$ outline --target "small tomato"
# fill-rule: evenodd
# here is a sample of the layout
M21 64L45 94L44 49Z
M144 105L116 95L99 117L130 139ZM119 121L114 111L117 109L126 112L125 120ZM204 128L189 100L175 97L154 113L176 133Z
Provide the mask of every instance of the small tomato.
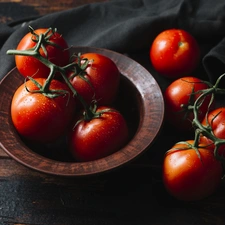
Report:
M83 75L79 76L79 75L69 79L71 83L76 90L83 98L89 105L93 100L97 100L99 105L110 105L115 99L118 91L120 79L120 73L115 63L109 58L103 55L95 53L86 53L80 56L82 64L82 59L86 59L90 61L85 70ZM73 73L73 72L69 74L69 78Z
M194 117L193 110L188 109L188 105L193 105L196 100L200 95L202 90L207 89L208 85L200 80L199 78L193 77L184 77L176 80L171 83L166 89L164 93L165 109L165 116L168 122L179 130L185 131L189 131L192 126L192 121ZM204 117L207 111L211 96L207 96L200 106L198 110L198 115L200 122Z
M179 200L188 201L200 200L214 193L214 192L220 184L223 173L222 165L220 161L216 160L212 151L203 147L198 147L199 156L196 151L191 145L195 142L192 140L188 140L190 141L180 143L176 143L165 155L163 165L163 182L167 191L173 196Z
M152 64L156 71L165 76L169 78L175 79L183 76L186 74L191 74L197 66L199 62L200 56L200 52L198 44L194 37L186 31L181 29L169 29L160 33L154 40L151 46L150 51L150 59Z
M76 160L81 161L90 161L102 158L111 154L117 151L121 148L127 143L128 139L128 128L125 120L123 116L119 112L114 109L102 106L97 108L96 112L103 112L98 118L93 118L89 120L82 120L76 125L69 138L69 147L70 151ZM102 110L111 110L105 112Z

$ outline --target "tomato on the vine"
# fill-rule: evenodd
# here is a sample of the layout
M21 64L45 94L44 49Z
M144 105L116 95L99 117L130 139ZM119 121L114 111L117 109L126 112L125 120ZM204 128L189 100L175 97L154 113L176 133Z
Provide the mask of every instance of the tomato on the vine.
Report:
M102 112L99 117L88 120L83 120L79 121L74 128L69 136L69 147L70 151L76 160L81 161L90 161L99 159L107 156L117 151L121 148L127 143L129 134L127 125L126 121L120 112L114 109L105 106L97 107L96 113Z
M191 74L197 66L199 62L200 56L200 52L198 44L195 38L191 34L184 30L180 29L169 29L160 33L154 40L151 46L150 51L150 59L152 64L156 71L165 76L169 78L175 79L183 76L186 74Z
M97 100L99 105L109 105L115 100L119 85L120 79L120 73L115 63L109 58L103 55L96 53L85 53L80 56L81 60L81 63L84 63L84 58L90 61L84 71L80 72L83 74L73 76L70 80L71 83L76 90L83 98L89 105L93 100ZM70 72L68 76L70 77L74 72Z
M58 66L66 66L69 62L70 55L67 43L61 34L55 31L44 28L40 28L26 34L20 41L17 47L17 50L27 50L35 47L38 39L38 35L45 35L45 39L43 45L39 51L42 57L47 58L49 61ZM31 56L15 55L15 60L16 66L19 72L25 77L30 76L36 78L40 77L45 78L49 76L50 69L36 58Z
M202 90L208 89L208 85L200 80L199 78L193 77L184 77L176 80L171 83L166 89L164 93L165 109L165 116L168 122L178 129L180 130L187 131L191 129L192 125L192 121L194 117L192 109L188 109L188 105L193 105L196 100L200 95ZM209 102L211 98L209 94L204 100L199 108L198 113L198 118L201 122L208 109Z
M63 135L71 124L74 116L76 105L70 89L63 83L57 80L52 80L50 84L49 91L57 91L60 96L52 98L45 95L41 93L36 93L40 88L32 80L28 80L17 89L14 94L11 105L11 113L12 121L16 129L20 135L26 139L41 143L51 142ZM46 80L45 78L36 78L35 81L39 83L42 87Z
M220 107L211 111L207 114L207 118L206 115L202 122L202 125L206 126L210 126L213 134L216 137L220 139L225 139L225 109L224 107ZM215 146L212 140L205 136L200 136L200 142L206 146L207 146L207 148L214 150ZM222 144L219 148L218 152L222 157L222 155L225 156L225 144Z
M220 161L216 160L212 151L203 147L198 147L199 155L197 154L196 149L191 146L195 142L192 140L188 140L190 141L180 143L176 143L165 155L163 166L163 182L167 191L173 196L179 200L190 201L199 200L209 196L209 195L213 194L220 184L223 173L222 165Z

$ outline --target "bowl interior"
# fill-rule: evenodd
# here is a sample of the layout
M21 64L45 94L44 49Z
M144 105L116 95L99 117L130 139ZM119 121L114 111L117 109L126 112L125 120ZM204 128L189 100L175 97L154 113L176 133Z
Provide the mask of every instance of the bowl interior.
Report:
M75 162L66 148L66 139L62 138L53 144L49 145L39 145L25 141L19 136L13 126L10 115L10 106L13 95L18 86L25 81L16 68L9 72L1 82L0 87L0 141L1 146L9 155L22 164L38 171L56 175L73 176L80 176L96 174L117 168L131 161L148 149L160 130L163 121L164 111L164 105L161 91L155 80L148 71L143 68L140 64L125 56L109 50L86 47L77 47L72 50L83 53L88 52L95 52L103 54L111 58L117 65L121 73L121 81L118 96L115 103L115 107L123 114L127 121L130 132L130 140L128 144L117 152L107 157L98 160L87 162Z
M122 113L126 120L129 130L129 140L131 140L134 136L137 131L141 119L142 103L141 97L138 91L134 85L125 77L122 74L120 84L118 95L113 106ZM26 140L21 137L18 137L28 148L40 155L47 158L58 161L63 162L75 162L75 160L70 153L67 148L67 141L66 137L63 137L51 144L47 144L47 145L30 142Z

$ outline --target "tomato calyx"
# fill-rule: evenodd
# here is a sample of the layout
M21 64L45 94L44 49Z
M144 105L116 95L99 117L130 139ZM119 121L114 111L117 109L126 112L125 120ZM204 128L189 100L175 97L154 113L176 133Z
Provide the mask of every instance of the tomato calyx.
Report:
M34 33L33 28L30 27L30 32L35 35L36 38L34 40L32 37L32 39L36 44L34 47L26 50L9 50L8 49L7 54L12 55L14 55L31 56L37 59L45 65L50 68L50 73L49 75L53 76L56 72L65 73L65 70L73 66L75 64L73 63L69 64L63 67L58 66L48 60L48 58L41 55L40 50L41 49L43 50L46 56L47 56L47 52L45 46L46 44L58 47L61 48L58 45L48 40L56 31L56 29L49 28L44 34L39 34L39 35ZM51 34L48 33L51 32Z
M31 91L26 85L26 81L25 84L25 88L27 92L34 93L40 93L49 98L56 98L58 97L67 95L70 96L70 93L66 90L58 89L60 90L54 89L49 90L51 89L49 89L48 82L45 82L44 85L41 85L41 84L37 82L38 81L32 78L33 77L28 77L28 79L32 81L38 88L38 90L33 90Z
M183 41L179 41L178 43L178 47L180 47L185 44L184 43Z
M9 50L8 49L7 54L11 55L15 55L32 56L36 58L44 64L46 65L50 64L48 62L48 54L45 46L48 45L55 46L53 47L61 48L60 46L53 42L49 40L57 31L57 29L48 28L48 29L45 33L37 35L34 30L31 26L29 26L29 30L32 35L32 41L36 43L36 44L34 47L27 50ZM43 51L46 58L42 56L41 57L40 48Z
M192 149L195 150L196 153L199 159L202 161L201 156L199 150L199 148L205 148L205 145L204 147L200 146L197 140L194 140L193 144L187 141L185 141L177 142L175 146L178 145L184 145L184 147L171 148L171 149L167 151L168 153L172 151L178 151L182 150L183 151Z
M96 103L95 99L89 107L86 106L83 112L82 117L82 118L77 121L74 126L74 128L82 121L89 121L93 119L100 118L104 113L116 111L114 109L110 108L105 108L101 110L98 110L97 112L98 107L97 102Z
M29 30L32 35L32 41L36 43L40 42L39 41L39 38L42 38L41 45L42 51L43 49L44 54L46 57L47 59L48 57L48 53L45 46L48 45L55 46L53 47L61 48L61 46L60 46L55 43L51 41L50 42L50 38L57 32L57 29L56 28L52 29L53 28L48 28L46 32L42 34L39 35L35 33L35 30L30 26L29 25Z
M84 76L88 74L87 73L86 71L87 67L94 61L92 59L90 60L86 58L82 58L81 60L81 53L77 53L79 54L73 54L74 59L75 63L73 67L71 67L71 73L69 77L69 80L71 80L75 77L78 76L90 85L91 88L94 89L92 83Z
M104 113L114 111L110 108L107 108L103 110L101 110L97 112L97 109L98 107L96 103L92 104L94 105L91 104L89 108L89 110L85 110L83 114L84 116L84 120L90 120L96 118L100 118L102 115Z

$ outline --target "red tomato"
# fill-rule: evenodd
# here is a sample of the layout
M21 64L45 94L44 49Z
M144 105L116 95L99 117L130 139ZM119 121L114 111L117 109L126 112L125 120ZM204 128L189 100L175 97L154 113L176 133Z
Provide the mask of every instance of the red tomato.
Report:
M95 99L97 100L99 105L110 105L114 100L116 96L118 90L120 78L120 74L118 69L115 63L109 58L100 54L94 53L88 53L81 55L81 59L86 59L94 61L89 63L85 71L86 75L83 76L88 80L85 80L79 76L76 76L71 79L70 80L73 86L79 94L83 97L85 101L89 104Z
M11 113L12 121L15 127L19 134L29 140L38 141L36 142L44 143L53 141L62 135L70 124L74 116L75 108L75 100L71 97L70 90L65 84L61 82L53 79L50 85L50 90L65 90L69 93L59 97L51 98L47 97L40 93L33 93L31 92L40 89L30 80L21 85L16 91L13 97L11 105ZM40 85L44 85L45 79L43 78L36 78L36 80Z
M58 66L64 66L68 64L70 55L69 54L68 46L62 35L57 32L48 31L50 32L47 34L52 36L49 38L49 42L51 42L55 45L46 44L45 47L47 52L47 56L46 54L43 50L43 48L40 49L40 54L51 62ZM25 77L30 76L34 78L40 77L45 78L49 75L50 69L45 65L37 59L31 56L29 56L15 55L15 60L16 66L20 73ZM31 33L28 33L22 38L17 47L17 50L27 50L36 46L37 41L37 37ZM45 28L41 28L34 31L36 35L44 34L49 29Z
M201 159L199 157L196 152L196 150L186 144L182 143L178 143L173 146L173 148L165 154L163 165L163 181L166 189L171 195L180 200L189 201L199 200L204 198L212 194L217 188L220 184L223 172L222 165L220 161L216 160L212 151L208 149L202 148L198 148ZM193 140L189 140L188 143L193 145ZM185 150L184 148L189 148Z
M179 29L170 29L162 32L155 38L150 49L150 59L155 70L161 74L165 76L173 79L181 77L187 74L191 74L197 66L199 62L200 56L200 52L198 44L194 37L187 32L183 30Z
M199 78L193 77L184 77L176 80L171 83L166 89L164 93L165 109L165 116L168 122L172 124L175 127L180 130L187 131L191 129L192 125L192 121L194 116L192 110L187 109L188 105L193 105L195 101L201 93L195 93L208 88L208 85L202 82ZM207 96L204 101L200 107L198 111L199 120L201 121L204 117L207 111L210 100L210 96Z
M89 161L99 159L109 155L117 151L121 148L127 143L128 139L128 128L125 120L123 116L116 110L112 109L114 111L105 112L98 118L94 118L87 121L83 120L77 124L71 134L69 144L69 148L76 160L81 161ZM102 106L98 108L96 112L100 112L101 111L110 108Z
M208 125L211 126L212 131L215 137L216 137L220 139L225 139L225 108L223 107L219 107L221 108L217 108L209 113L206 119L206 116L202 122L203 125L206 126ZM200 138L200 142L204 145L213 150L215 146L212 140L204 136L201 136ZM225 157L225 144L222 144L219 148L218 152L219 152L220 155L224 155Z

